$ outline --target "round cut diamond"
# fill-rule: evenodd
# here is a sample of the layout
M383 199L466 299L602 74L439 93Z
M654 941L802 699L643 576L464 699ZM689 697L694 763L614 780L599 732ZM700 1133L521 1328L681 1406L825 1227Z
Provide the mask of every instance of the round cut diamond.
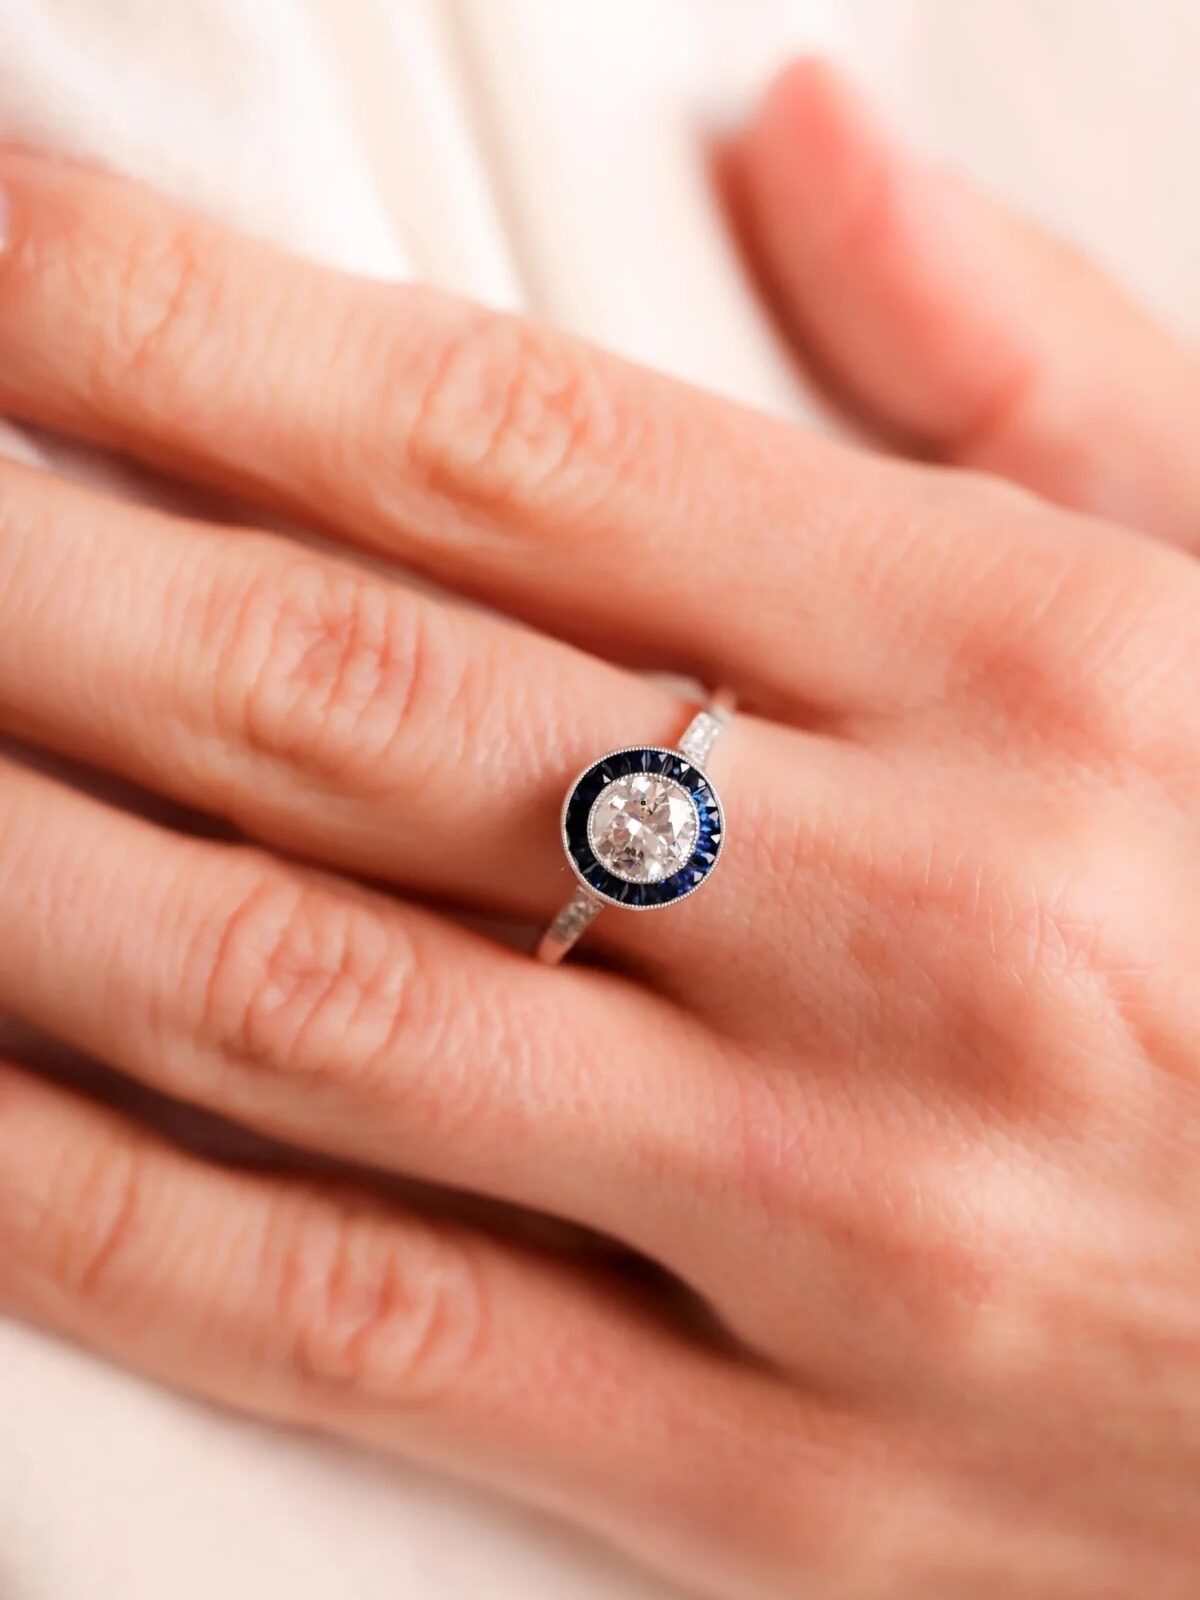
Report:
M596 799L589 818L588 835L592 850L603 867L628 883L656 883L676 873L686 865L696 847L700 819L688 790L671 778L646 772L637 772L611 781Z

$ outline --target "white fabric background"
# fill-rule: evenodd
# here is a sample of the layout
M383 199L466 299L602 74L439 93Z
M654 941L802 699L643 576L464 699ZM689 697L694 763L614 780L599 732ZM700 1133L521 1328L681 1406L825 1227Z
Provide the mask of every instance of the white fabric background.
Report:
M741 397L803 417L811 411L749 293L710 198L703 158L704 129L733 116L779 60L797 47L835 50L873 87L911 135L1081 240L1183 326L1200 328L1200 216L1193 176L1200 141L1200 7L1191 0L580 0L0 0L0 135L107 162L303 251L380 276L418 275L499 305L528 305L601 342ZM649 1600L666 1592L557 1531L447 1486L318 1444L230 1419L151 1389L18 1327L0 1323L0 1600L488 1600Z

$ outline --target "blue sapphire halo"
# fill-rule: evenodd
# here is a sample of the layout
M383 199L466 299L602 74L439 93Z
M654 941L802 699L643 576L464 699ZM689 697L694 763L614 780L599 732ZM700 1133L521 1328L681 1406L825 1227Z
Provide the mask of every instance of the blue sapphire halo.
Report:
M563 840L570 865L584 886L603 901L632 910L656 909L677 902L701 886L719 862L725 828L721 803L706 773L677 750L654 747L631 747L608 753L586 769L569 790L562 813Z
M725 840L722 805L705 771L709 755L732 715L734 699L727 690L718 690L705 708L696 712L676 747L634 746L613 750L588 766L569 788L562 811L562 836L568 863L578 882L574 893L550 923L535 949L539 961L558 964L607 905L638 911L659 909L689 896L705 882L719 862Z

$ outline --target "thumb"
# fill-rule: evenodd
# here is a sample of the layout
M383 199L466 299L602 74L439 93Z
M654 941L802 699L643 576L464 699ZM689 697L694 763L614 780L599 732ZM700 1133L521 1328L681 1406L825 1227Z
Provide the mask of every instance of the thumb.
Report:
M1200 453L1192 437L1200 399L1200 360L1094 267L1063 243L1012 216L964 183L917 161L896 144L857 95L830 67L803 60L790 67L769 91L729 157L729 178L752 255L802 351L859 412L919 453L1006 476L1062 503L1133 524L1173 541L1200 546Z

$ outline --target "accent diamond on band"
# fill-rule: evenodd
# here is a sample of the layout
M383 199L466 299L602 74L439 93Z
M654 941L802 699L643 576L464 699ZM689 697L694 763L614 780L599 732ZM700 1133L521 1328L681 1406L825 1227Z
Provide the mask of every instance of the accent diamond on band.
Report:
M723 844L724 826L721 804L703 766L732 712L732 697L722 692L691 721L677 748L633 747L610 752L587 768L567 792L562 819L563 839L569 865L580 882L577 890L550 925L537 948L538 959L551 964L559 962L607 904L645 911L671 904L699 889L716 865Z

